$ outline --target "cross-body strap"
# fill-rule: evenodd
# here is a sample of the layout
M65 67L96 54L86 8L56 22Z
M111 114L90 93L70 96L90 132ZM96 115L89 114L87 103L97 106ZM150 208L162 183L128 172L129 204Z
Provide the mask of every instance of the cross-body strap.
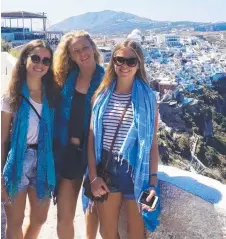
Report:
M35 108L31 102L23 95L20 96L29 104L36 114L38 116L39 120L41 120L41 116L40 115Z
M128 102L127 101L126 107L125 107L120 119L119 123L118 124L113 138L110 149L110 152L112 152L117 136L118 133L124 117L127 110L128 109L131 102L131 96Z
M126 107L125 107L120 119L120 120L117 126L113 139L111 144L110 151L108 152L112 153L113 148L117 137L118 132L122 123L124 117L127 110L128 109L131 102L131 96L127 104L126 103ZM110 158L109 156L108 156L104 166L104 172L107 169Z

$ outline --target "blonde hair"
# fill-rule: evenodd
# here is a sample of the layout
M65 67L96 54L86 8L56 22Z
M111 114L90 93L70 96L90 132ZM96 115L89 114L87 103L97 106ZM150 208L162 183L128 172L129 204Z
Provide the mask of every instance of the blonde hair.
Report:
M148 83L148 81L144 65L144 57L142 49L139 43L136 42L132 40L125 40L117 45L114 49L108 66L105 73L103 80L98 88L94 94L93 99L94 101L98 94L104 90L109 87L113 80L114 79L117 77L115 70L113 61L113 57L115 57L117 52L122 49L126 47L128 47L134 52L138 59L139 68L137 69L136 76L140 78L142 80Z
M94 53L94 58L97 64L101 63L100 62L100 53L95 43L91 38L88 32L87 32L83 30L75 30L77 31L72 31L65 34L62 38L54 54L53 63L53 67L54 75L55 79L59 85L60 86L62 87L64 83L68 73L77 66L76 62L75 62L71 60L69 51L68 47L72 40L78 37L85 37L90 43L93 49Z

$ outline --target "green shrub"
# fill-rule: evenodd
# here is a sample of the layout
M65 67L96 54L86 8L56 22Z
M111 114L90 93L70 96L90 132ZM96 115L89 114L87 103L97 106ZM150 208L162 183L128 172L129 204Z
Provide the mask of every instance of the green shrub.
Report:
M4 52L8 52L9 51L11 47L10 43L4 40L1 40L1 51Z
M17 58L19 58L20 52L20 51L13 49L12 48L9 52L11 55Z

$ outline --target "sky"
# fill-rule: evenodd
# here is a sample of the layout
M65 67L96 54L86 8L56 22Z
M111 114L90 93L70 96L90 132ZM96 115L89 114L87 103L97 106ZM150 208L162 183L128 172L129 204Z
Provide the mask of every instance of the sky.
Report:
M226 0L79 0L38 0L34 1L30 0L2 0L1 5L1 12L8 11L18 11L41 12L45 12L48 18L47 27L63 20L67 18L89 12L95 12L105 10L111 10L128 12L136 15L154 20L165 21L181 21L185 20L203 22L209 22L226 21ZM40 24L40 20L34 20L34 24Z

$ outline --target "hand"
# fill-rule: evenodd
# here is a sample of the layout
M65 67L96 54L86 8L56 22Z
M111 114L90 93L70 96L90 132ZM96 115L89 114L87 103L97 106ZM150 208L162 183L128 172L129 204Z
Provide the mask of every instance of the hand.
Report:
M91 185L91 190L94 197L100 197L105 194L110 192L110 191L106 184L102 178L98 177Z
M147 202L150 202L152 198L153 197L157 194L156 193L155 189L151 189L149 192L149 195L146 199ZM147 205L142 204L142 210L147 210L149 212L156 210L156 208L151 209L153 208L151 208Z

